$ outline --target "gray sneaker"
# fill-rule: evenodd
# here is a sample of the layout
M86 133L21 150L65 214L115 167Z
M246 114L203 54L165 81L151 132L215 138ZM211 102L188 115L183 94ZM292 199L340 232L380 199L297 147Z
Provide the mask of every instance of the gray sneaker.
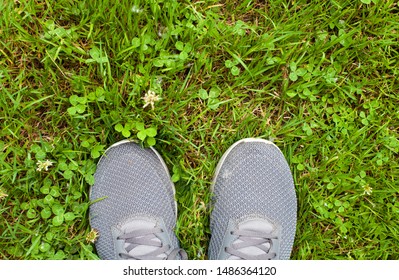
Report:
M165 163L155 149L145 149L130 141L124 140L113 145L108 149L99 161L95 175L95 182L90 191L90 199L92 203L90 207L90 226L99 232L99 237L95 244L97 252L101 259L187 259L186 253L179 248L179 243L174 231L177 213L177 205L174 198L175 190Z
M213 198L213 209L210 222L211 236L208 255L210 259L289 259L291 252L295 235L297 206L295 190L292 175L289 167L282 153L276 145L269 141L250 138L241 140L232 145L225 153L217 166L212 186Z

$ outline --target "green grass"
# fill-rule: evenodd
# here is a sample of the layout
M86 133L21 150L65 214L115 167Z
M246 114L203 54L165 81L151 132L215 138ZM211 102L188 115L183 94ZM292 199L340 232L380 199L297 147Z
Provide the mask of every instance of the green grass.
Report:
M217 163L224 151L237 140L248 137L271 139L282 149L292 169L298 198L298 224L292 259L399 259L399 139L399 81L399 7L394 0L352 1L285 1L134 1L135 12L131 1L123 0L117 5L108 0L76 1L21 1L0 1L0 214L0 259L97 259L94 247L86 238L91 229L88 222L89 191L97 161L106 147L123 138L139 139L144 145L153 145L163 156L175 181L179 211L177 234L190 259L206 259L209 239L210 183ZM150 89L162 98L146 108L143 98ZM38 160L49 160L54 164L46 170L36 171Z

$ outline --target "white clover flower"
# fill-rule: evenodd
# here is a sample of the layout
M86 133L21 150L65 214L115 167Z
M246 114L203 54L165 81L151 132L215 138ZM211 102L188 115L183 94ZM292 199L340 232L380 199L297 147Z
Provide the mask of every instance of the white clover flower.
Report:
M366 195L371 195L372 193L372 187L368 186L370 185L366 185L361 187L365 190L364 191L363 195L368 194Z
M0 201L4 198L8 196L0 187Z
M138 7L135 5L134 4L131 10L133 13L141 13L143 10Z
M38 166L36 170L40 172L41 171L44 169L46 171L48 171L48 167L52 166L54 164L51 161L47 160L43 161L39 160L37 162L37 166Z
M99 235L99 231L95 229L91 229L91 230L86 236L86 241L89 243L93 243L98 239Z
M165 36L168 30L168 28L163 26L159 26L157 35L161 38Z
M154 102L159 101L160 99L160 98L154 91L150 90L149 90L142 99L145 101L143 108L148 107L146 106L151 105L152 109L154 109Z

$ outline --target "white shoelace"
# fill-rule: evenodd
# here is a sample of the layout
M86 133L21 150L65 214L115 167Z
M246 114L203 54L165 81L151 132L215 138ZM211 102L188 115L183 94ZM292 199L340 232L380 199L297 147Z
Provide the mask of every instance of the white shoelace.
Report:
M119 256L125 259L146 260L180 259L187 259L187 255L185 251L178 248L173 250L167 256L167 253L170 249L170 245L163 245L161 240L155 235L164 231L160 228L156 227L149 229L145 229L132 231L128 233L120 235L117 239L120 240L124 240L125 244L125 248L128 253L120 253ZM146 254L140 255L134 254L133 250L139 246L150 246L155 249Z
M268 233L255 231L245 230L238 230L230 232L232 235L239 236L237 240L229 247L226 247L225 249L227 253L240 259L253 260L270 260L276 257L276 253L273 250L273 239L277 239L277 236ZM254 247L265 253L256 254L244 253L245 249L250 247ZM248 251L253 251L252 249Z

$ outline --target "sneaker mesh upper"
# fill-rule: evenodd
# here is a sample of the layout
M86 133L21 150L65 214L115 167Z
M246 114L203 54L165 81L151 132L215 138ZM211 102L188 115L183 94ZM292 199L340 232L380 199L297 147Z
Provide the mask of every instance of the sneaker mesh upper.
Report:
M275 145L262 142L241 142L230 151L224 160L217 175L214 180L213 207L210 224L212 236L209 247L209 259L216 259L221 248L226 230L230 219L241 222L246 217L266 217L282 228L280 239L280 259L289 259L293 244L296 227L296 196L292 176L288 165L282 153Z
M160 160L155 153L150 149L144 149L132 142L130 142L112 146L101 159L98 164L95 176L95 182L91 190L91 202L104 197L104 199L94 203L90 207L90 219L91 227L98 230L100 236L96 243L97 252L101 259L116 259L116 254L112 238L111 227L132 217L140 216L143 217L162 218L171 241L171 248L178 248L178 241L173 231L176 221L176 213L174 195L174 188L169 176Z

